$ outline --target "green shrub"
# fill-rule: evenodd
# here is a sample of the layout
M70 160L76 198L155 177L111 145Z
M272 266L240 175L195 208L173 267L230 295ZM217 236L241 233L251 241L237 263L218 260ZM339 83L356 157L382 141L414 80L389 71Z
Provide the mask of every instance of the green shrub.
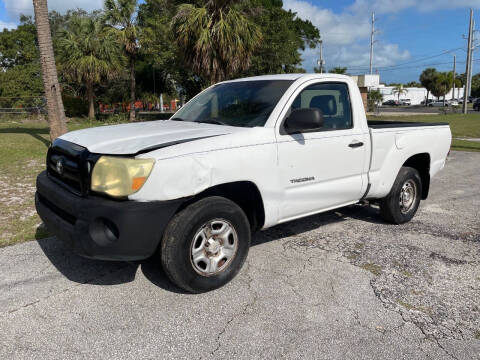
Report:
M78 97L74 97L69 95L62 95L65 111L66 116L70 118L75 117L82 117L88 115L88 102L82 98Z

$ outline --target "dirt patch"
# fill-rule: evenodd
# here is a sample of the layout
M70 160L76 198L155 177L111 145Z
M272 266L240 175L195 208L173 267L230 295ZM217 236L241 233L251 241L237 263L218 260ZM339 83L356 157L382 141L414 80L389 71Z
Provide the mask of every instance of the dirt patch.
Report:
M23 241L34 239L37 233L37 229L42 222L36 213L34 204L35 184L36 175L43 169L44 165L40 160L31 160L22 166L13 166L7 169L4 174L0 175L0 191L3 195L0 199L0 247ZM40 235L45 234L40 231Z

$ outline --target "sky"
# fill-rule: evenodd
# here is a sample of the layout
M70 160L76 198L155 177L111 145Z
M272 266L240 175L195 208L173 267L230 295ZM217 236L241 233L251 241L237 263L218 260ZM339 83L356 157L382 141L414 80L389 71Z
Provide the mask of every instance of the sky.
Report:
M417 81L422 70L430 65L440 71L450 71L453 66L453 55L457 55L457 72L465 72L466 48L466 40L462 37L468 33L469 8L473 7L480 30L480 0L283 0L284 8L293 10L301 18L310 20L320 30L324 48L324 57L327 69L338 66L347 67L350 74L368 73L369 64L371 21L371 14L374 10L376 17L376 28L374 50L374 72L380 74L381 81L387 83ZM14 28L18 22L19 14L32 14L32 0L0 0L0 28ZM49 10L65 11L70 8L97 9L102 7L103 0L48 0ZM319 57L319 49L306 49L303 55L303 67L308 71L312 71ZM479 60L474 62L474 73L480 72L480 50L476 56ZM480 41L480 31L477 35Z

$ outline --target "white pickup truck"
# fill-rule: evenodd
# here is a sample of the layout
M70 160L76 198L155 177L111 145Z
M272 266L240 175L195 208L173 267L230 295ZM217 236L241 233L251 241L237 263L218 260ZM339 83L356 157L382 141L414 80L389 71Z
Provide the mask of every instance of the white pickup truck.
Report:
M379 203L381 216L388 222L399 224L409 221L417 211L421 199L427 198L431 178L444 167L451 142L451 133L448 124L385 122L367 122L359 88L349 77L331 74L290 74L246 78L216 84L197 95L168 120L100 127L67 133L54 141L47 154L47 168L37 179L36 208L49 230L78 253L86 257L109 260L141 260L157 254L166 273L176 285L190 292L202 292L218 288L232 279L241 268L247 256L252 232L289 221L366 200Z

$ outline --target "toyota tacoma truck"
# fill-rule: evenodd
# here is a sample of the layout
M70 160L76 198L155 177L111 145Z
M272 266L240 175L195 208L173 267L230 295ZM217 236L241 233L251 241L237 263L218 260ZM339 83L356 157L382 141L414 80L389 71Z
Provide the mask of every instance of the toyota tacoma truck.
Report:
M48 150L45 170L37 177L36 209L48 229L77 253L85 257L108 260L142 260L158 254L159 263L172 282L190 292L204 292L223 286L237 274L246 259L253 232L296 219L363 201L379 203L380 215L389 223L400 224L410 221L418 209L420 201L428 196L431 178L443 168L451 145L451 133L448 124L367 121L359 88L350 77L333 74L290 74L245 78L215 84L194 97L168 120L106 126L70 132L56 139Z

